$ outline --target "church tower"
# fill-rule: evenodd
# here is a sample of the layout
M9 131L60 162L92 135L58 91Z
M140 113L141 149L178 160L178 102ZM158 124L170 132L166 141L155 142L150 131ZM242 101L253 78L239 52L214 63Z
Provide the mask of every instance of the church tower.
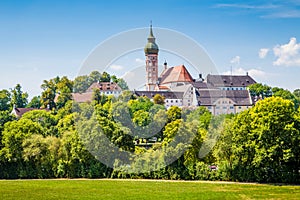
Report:
M152 25L151 23L150 25L150 33L148 37L148 42L145 47L144 50L146 58L146 90L149 91L154 91L156 85L158 81L158 53L159 49L157 44L155 42L155 37L153 36Z

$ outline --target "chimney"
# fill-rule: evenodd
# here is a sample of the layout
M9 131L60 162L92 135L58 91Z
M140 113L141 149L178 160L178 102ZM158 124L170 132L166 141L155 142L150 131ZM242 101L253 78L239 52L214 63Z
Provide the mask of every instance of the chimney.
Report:
M167 63L165 59L164 66L165 71L167 68Z
M200 73L199 76L199 81L202 82L205 80L202 78L202 73Z

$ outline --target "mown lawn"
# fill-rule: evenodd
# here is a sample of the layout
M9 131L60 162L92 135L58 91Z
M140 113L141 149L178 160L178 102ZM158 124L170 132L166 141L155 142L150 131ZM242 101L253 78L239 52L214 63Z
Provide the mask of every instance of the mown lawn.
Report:
M67 180L56 179L52 180L0 180L0 200L19 199L25 200L30 199L38 200L47 199L120 199L124 200L129 199L177 199L300 199L300 186L284 186L260 184L243 184L211 182L160 181L152 180L106 180L108 179L98 180L73 179Z

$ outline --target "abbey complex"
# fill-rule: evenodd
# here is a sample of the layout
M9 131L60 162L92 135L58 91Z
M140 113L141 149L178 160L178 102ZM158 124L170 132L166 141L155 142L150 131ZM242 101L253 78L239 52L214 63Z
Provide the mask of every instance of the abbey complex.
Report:
M153 33L152 26L150 26L150 33L148 37L148 42L145 47L144 50L146 58L146 91L135 91L135 94L139 96L146 96L150 98L153 98L155 94L161 94L165 99L165 105L167 109L172 106L187 107L205 106L212 114L216 115L223 114L238 113L250 107L255 103L247 89L249 85L256 83L248 74L244 75L214 75L208 74L205 80L200 73L198 78L194 79L184 65L169 67L165 61L164 68L161 74L158 76L158 54L159 50L158 46L155 42L155 38Z

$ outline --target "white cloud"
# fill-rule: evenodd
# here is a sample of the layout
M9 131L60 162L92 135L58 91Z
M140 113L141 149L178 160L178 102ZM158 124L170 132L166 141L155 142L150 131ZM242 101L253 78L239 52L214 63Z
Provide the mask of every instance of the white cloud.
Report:
M259 58L263 59L264 58L266 57L269 51L269 49L267 48L261 48L259 52Z
M122 70L124 67L120 65L112 65L111 64L110 69L117 71Z
M230 60L230 63L239 65L240 63L240 56L236 56Z
M300 68L300 52L299 54L300 47L300 43L297 43L297 41L295 37L291 37L289 43L281 45L277 45L273 48L273 52L276 57L276 59L273 63L273 65L278 66L299 66Z
M136 58L135 61L136 63L143 64L145 63L145 60L138 58Z
M246 75L248 71L248 73L249 75L255 78L262 78L266 76L266 72L256 69L252 69L246 70L242 68L235 68L234 70L233 68L232 75ZM231 71L227 71L222 74L226 75L231 75Z
M265 72L261 70L255 69L252 69L248 70L249 75L255 77L265 77L266 76L266 72Z

